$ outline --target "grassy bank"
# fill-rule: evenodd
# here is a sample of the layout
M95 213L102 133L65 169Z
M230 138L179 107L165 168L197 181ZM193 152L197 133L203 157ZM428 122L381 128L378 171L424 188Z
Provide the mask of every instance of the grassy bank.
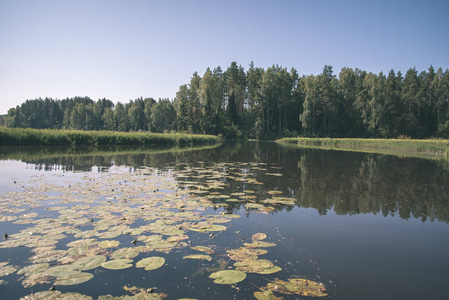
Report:
M43 129L45 130L0 127L0 145L4 146L21 145L63 146L71 146L82 145L91 146L114 145L138 145L142 146L149 145L195 145L214 144L221 141L218 137L211 135L199 135L175 133L176 134L164 134L140 132L121 132L99 131L61 130L57 130Z
M442 157L448 157L449 153L449 140L424 140L402 139L360 139L338 138L284 138L276 141L276 142L286 144L292 144L305 147L309 147L325 149L333 149L351 151L374 152L379 153L409 156Z

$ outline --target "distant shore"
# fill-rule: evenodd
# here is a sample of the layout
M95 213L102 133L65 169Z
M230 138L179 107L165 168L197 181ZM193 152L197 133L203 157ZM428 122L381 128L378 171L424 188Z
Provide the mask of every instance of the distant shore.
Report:
M420 156L440 158L448 158L449 154L449 140L435 139L424 140L408 139L373 139L351 138L285 138L275 141L282 144L296 145L301 147L305 147L325 149L330 149L352 151L371 152L389 154L408 156Z

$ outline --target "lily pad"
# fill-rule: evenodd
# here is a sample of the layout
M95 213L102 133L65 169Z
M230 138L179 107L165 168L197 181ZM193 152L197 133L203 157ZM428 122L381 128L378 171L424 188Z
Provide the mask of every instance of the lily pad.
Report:
M27 300L39 300L50 299L52 300L61 298L62 293L58 291L40 291L42 292L33 293L22 298L22 299Z
M112 248L117 247L120 243L119 241L113 240L105 240L107 241L103 241L98 244L99 247L104 248Z
M273 264L271 261L263 259L257 259L253 260L249 259L247 260L242 260L235 263L234 266L236 266L238 271L239 270L248 273L256 273L264 271L265 269L269 269L275 266Z
M171 236L165 241L170 242L176 242L188 239L190 238L186 235L174 235L176 236Z
M254 292L254 295L257 300L282 300L285 298L281 297L278 297L273 294L271 290L263 292Z
M277 245L275 244L270 242L260 241L254 241L251 243L244 243L244 246L250 248L262 248L273 247Z
M280 177L283 176L281 173L267 173L269 172L265 173L265 175L272 176Z
M264 249L252 248L245 247L241 247L237 249L226 250L228 254L231 259L239 261L240 260L257 259L259 255L262 255L268 252Z
M195 259L211 261L212 259L212 257L208 255L200 254L191 254L193 255L188 255L183 257L183 259Z
M277 266L273 266L273 267L266 269L265 269L262 271L256 273L260 274L273 274L278 272L282 270L283 269Z
M67 293L63 293L60 298L60 299L67 300L93 300L93 298L89 296L80 293L74 292L71 292Z
M284 193L282 191L276 190L271 190L267 192L268 194L273 195L278 195Z
M305 279L297 278L291 278L286 281L276 279L272 282L267 284L267 286L261 288L261 290L266 291L274 291L279 293L288 294L296 294L301 296L316 297L322 297L327 296L327 292L324 286L317 282Z
M160 267L164 265L165 261L166 260L162 257L155 256L151 257L145 258L136 263L136 267L139 268L145 268L146 271L158 269Z
M234 284L243 281L246 277L246 273L236 270L221 270L223 271L219 271L212 273L209 277L209 278L214 279L214 283L219 284Z
M93 269L98 267L106 261L106 257L101 255L97 255L93 256L89 256L79 259L75 262L72 264L78 266L81 271L85 271Z
M65 277L59 277L55 283L55 285L75 285L83 283L93 278L94 276L93 274L85 272L80 272L76 273L72 273Z
M17 267L10 265L3 265L5 266L0 266L0 277L5 276L6 276L15 272L18 270L18 267Z
M75 234L74 237L76 238L80 238L87 239L98 235L99 234L97 230L87 230Z
M46 250L44 251L40 251L30 258L28 259L36 263L43 263L47 262L56 261L61 258L65 257L67 255L67 251L65 250Z
M141 248L135 247L133 248L127 247L125 248L121 248L113 252L111 256L112 259L124 259L122 258L130 259L134 258L139 255Z
M80 256L84 255L88 252L89 248L86 246L82 246L84 247L77 247L68 249L67 254L71 256Z
M46 270L45 269L45 274L56 277L66 277L71 274L74 273L79 273L79 266L78 266L70 264L68 265L62 265L53 267Z
M26 276L30 276L34 274L40 273L44 271L49 268L49 264L47 263L41 263L39 264L35 264L24 267L20 269L17 273L18 274L23 274Z
M257 233L253 235L252 238L252 239L258 241L263 240L268 236L264 233Z
M132 267L132 264L130 264L134 261L130 259L114 259L116 260L111 260L103 263L100 265L104 268L112 270L119 270L128 268Z
M190 248L197 251L203 252L207 254L212 254L216 253L209 247L203 246L195 246Z
M26 288L32 287L33 286L37 284L46 284L52 282L48 279L50 279L50 277L44 273L35 273L37 274L32 274L29 276L28 276L22 281L22 285Z

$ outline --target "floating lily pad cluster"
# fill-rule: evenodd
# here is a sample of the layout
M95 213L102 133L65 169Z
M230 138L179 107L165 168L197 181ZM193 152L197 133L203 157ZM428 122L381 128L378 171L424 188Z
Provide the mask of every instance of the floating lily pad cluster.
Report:
M276 177L282 177L282 174L277 172L279 167L273 166L269 167L264 163L220 163L201 168L197 167L187 167L177 171L175 175L181 187L185 188L192 193L210 200L215 203L219 202L223 207L227 203L241 203L249 211L259 213L268 214L272 212L279 206L294 206L296 202L295 198L287 197L282 197L283 192L278 190L261 191L260 187L265 184L258 180L256 174L260 174L271 178ZM232 182L246 186L240 191L233 191L229 192L229 187ZM261 196L267 195L262 199ZM255 189L250 189L251 186ZM274 172L267 172L269 170Z
M266 234L262 233L255 233L252 238L253 242L243 244L246 246L236 249L228 250L227 252L230 258L236 261L234 264L235 268L246 273L271 274L281 271L280 267L274 265L271 261L264 259L259 259L259 256L267 253L267 250L263 248L276 246L274 243L264 242L260 241L266 238Z
M276 293L291 295L295 295L311 297L324 297L328 295L325 287L321 284L314 281L309 280L300 278L291 278L286 281L278 279L276 279L265 286L261 288L262 292L255 292L254 294L256 298L260 300L265 299L284 299L281 297L276 297Z
M197 260L207 263L218 259L212 247L200 245L190 245L191 234L202 234L212 239L216 235L227 230L232 222L238 215L220 211L212 215L209 209L226 208L231 202L241 202L246 208L256 212L269 213L277 205L294 205L294 199L280 196L283 192L276 190L262 192L248 189L229 190L229 181L254 184L255 188L264 184L256 179L255 172L267 172L266 164L246 164L220 164L203 168L184 167L179 170L162 171L150 168L96 174L90 173L56 175L52 180L45 176L39 176L30 181L22 182L24 191L7 193L0 198L0 222L9 222L25 228L15 232L4 233L4 239L0 244L0 250L21 247L29 249L30 255L21 267L0 261L0 277L5 277L15 273L24 288L41 285L43 289L53 286L56 290L39 292L31 294L23 299L63 299L67 298L86 299L91 297L75 293L62 293L57 290L58 286L80 285L94 278L99 270L110 272L132 268L140 269L151 272L170 264L163 256L173 250L191 252L182 257L187 260ZM224 268L229 264L220 258L219 269L208 268L210 280L218 284L235 284L244 280L247 273L272 274L282 270L270 261L259 257L267 252L266 248L273 247L274 243L264 241L267 236L261 232L252 236L252 241L237 249L227 250L228 257L234 261L233 267ZM141 288L130 290L124 289L138 299L161 299L165 295ZM292 290L297 281L288 281L281 290L302 295ZM269 283L260 293L269 293L275 289ZM99 299L114 299L108 295ZM0 286L7 282L1 278ZM271 173L275 177L282 175L277 173Z
M50 299L53 300L61 299L68 300L93 300L92 297L75 292L62 293L59 291L42 291L35 293L31 294L22 298L24 300ZM132 299L139 300L143 299L148 300L160 300L165 299L168 295L161 293L155 293L149 289L149 291L142 288L138 288L126 290L133 294L133 296L123 296L117 297L110 295L104 295L97 298L100 300L134 300Z

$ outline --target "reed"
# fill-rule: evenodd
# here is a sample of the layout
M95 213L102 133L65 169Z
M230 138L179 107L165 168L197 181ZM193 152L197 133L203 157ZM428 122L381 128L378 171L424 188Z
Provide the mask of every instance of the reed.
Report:
M70 130L36 129L10 128L0 127L0 145L4 146L21 145L58 146L68 146L85 145L89 146L112 145L120 146L121 145L138 145L142 146L151 145L189 145L212 144L219 143L221 139L216 136L210 135L203 135L176 133L165 134L159 133L135 132L88 131Z
M443 157L447 158L449 153L449 140L435 139L424 140L406 139L372 139L350 138L284 138L276 141L276 142L286 144L292 144L305 147L354 151L373 152L399 155L418 154L424 154L428 156Z

